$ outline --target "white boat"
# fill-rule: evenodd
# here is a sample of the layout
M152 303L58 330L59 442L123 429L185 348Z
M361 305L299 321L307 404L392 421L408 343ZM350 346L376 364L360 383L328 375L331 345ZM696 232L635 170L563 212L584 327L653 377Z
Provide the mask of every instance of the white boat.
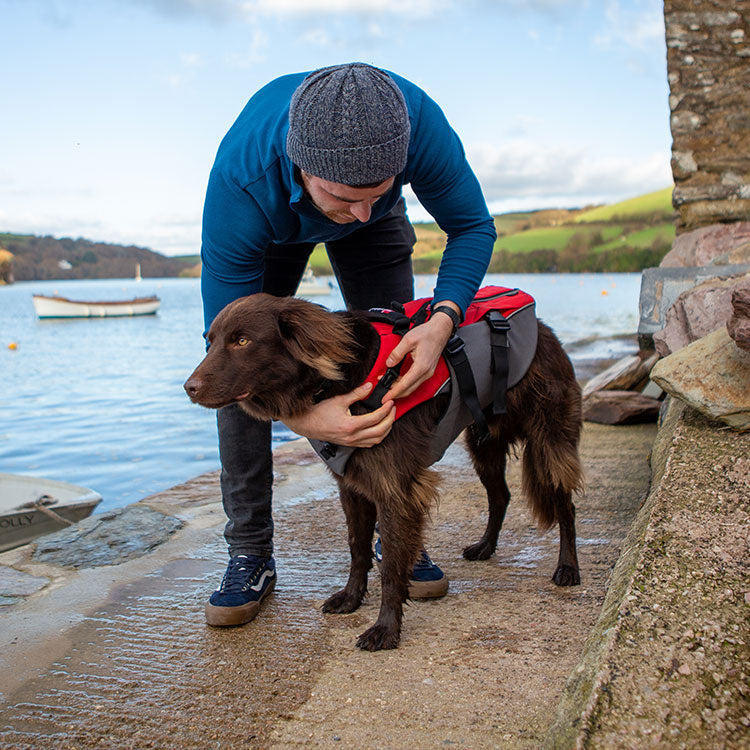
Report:
M312 269L308 267L305 271L296 292L296 296L305 298L312 296L322 296L331 294L332 290L330 285L321 281L314 276Z
M122 317L155 314L160 304L160 299L155 296L135 298L130 300L118 301L90 301L72 300L64 297L39 295L33 295L33 302L38 318L83 318Z
M90 515L102 499L98 493L88 488L59 481L22 475L0 474L0 553L26 543L39 536L60 530Z

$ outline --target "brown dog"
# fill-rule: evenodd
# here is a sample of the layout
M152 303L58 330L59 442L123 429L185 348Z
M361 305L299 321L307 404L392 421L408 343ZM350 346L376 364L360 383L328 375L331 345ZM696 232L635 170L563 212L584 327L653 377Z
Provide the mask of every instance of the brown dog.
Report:
M280 419L306 411L322 399L348 392L363 382L376 357L379 338L363 312L332 312L301 299L257 294L231 302L215 319L209 332L210 351L184 385L191 400L213 409L237 402L251 415L263 420ZM582 475L577 448L581 427L581 396L571 363L553 332L540 321L536 354L524 378L507 392L507 414L487 417L492 437L481 443L473 426L467 429L467 442L475 468L488 494L489 520L481 540L463 550L466 560L486 559L494 553L510 496L505 479L506 459L511 446L523 441L523 490L541 529L560 524L560 554L553 581L562 587L580 583L571 493L581 487ZM376 519L381 533L383 558L381 567L382 597L377 623L360 635L356 645L369 651L397 647L400 637L403 603L407 599L409 574L420 553L425 516L437 498L438 474L429 469L429 437L448 396L439 396L415 408L395 422L389 435L377 446L354 451L342 476L336 476L349 531L351 566L347 585L324 602L324 612L348 613L358 609L366 592L368 572L372 566L372 540Z

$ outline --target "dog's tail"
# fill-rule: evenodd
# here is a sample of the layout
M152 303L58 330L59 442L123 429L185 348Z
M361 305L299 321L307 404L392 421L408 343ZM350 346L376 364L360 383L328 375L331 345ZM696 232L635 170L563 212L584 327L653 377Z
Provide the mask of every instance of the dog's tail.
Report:
M541 529L547 529L559 520L557 507L560 502L569 503L572 493L583 490L583 473L578 452L576 440L553 442L528 440L523 453L523 490L536 521Z
M550 329L540 323L537 355L526 379L527 394L534 406L524 422L526 443L523 456L523 489L532 512L540 527L545 530L559 520L558 505L566 505L559 510L568 516L572 493L583 491L583 471L577 449L582 428L581 393L571 364L561 345ZM557 375L550 378L549 367Z

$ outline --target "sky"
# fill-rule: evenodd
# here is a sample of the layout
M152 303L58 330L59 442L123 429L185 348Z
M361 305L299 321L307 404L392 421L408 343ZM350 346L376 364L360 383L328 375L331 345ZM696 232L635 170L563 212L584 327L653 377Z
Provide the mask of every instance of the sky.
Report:
M398 73L422 87L437 102L460 137L492 213L613 202L671 186L669 112L662 0L0 0L0 232L52 235L147 247L167 255L199 253L202 208L208 176L219 142L252 94L275 76L351 61L363 61ZM430 219L407 188L408 215L416 222Z

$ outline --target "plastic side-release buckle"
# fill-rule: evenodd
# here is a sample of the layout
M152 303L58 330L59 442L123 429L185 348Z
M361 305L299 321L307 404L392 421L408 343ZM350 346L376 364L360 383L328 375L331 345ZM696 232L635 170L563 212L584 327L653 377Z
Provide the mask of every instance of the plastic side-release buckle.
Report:
M499 310L492 310L486 315L491 329L498 332L507 332L510 328L510 323L502 314Z
M326 442L320 451L320 456L326 460L334 458L337 452L338 446L330 442Z
M448 341L445 346L444 351L449 355L453 355L457 354L462 351L465 347L465 343L461 337L454 334Z

